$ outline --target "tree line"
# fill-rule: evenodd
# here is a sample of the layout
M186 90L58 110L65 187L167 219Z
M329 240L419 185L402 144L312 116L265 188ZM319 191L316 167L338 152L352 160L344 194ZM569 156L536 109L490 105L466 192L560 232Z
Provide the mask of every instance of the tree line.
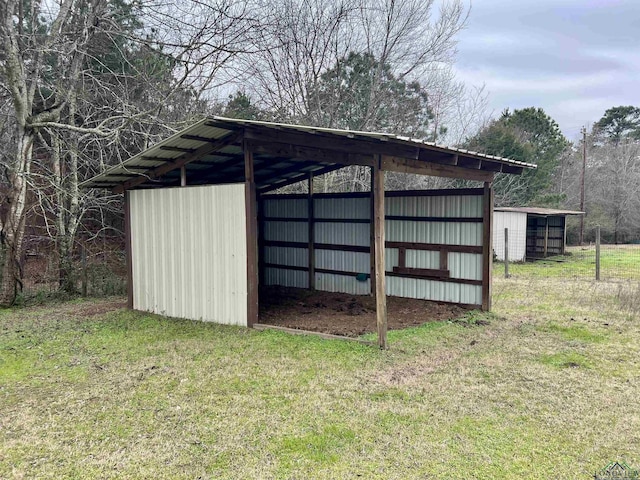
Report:
M60 289L71 293L78 287L74 264L79 236L87 242L114 226L107 219L120 213L120 196L79 189L80 182L123 160L208 113L328 127L390 132L537 163L539 168L520 177L500 176L496 181L497 197L502 204L550 204L571 206L575 195L576 146L566 140L555 123L542 110L533 108L507 112L491 120L485 89L466 86L453 75L457 36L464 27L471 12L462 0L438 2L431 0L213 0L209 2L190 0L159 2L152 0L11 0L0 4L0 305L11 305L22 285L24 257L34 234L44 241L56 261ZM633 188L637 135L637 110L608 111L589 136L590 161L586 181L596 183L600 175L620 175L620 193L608 192L588 207L596 214L617 219L621 235L633 227L638 209L626 196ZM354 167L328 174L318 183L324 191L368 190L368 170ZM389 189L457 186L448 180L399 174L388 176ZM623 169L621 156L630 159Z

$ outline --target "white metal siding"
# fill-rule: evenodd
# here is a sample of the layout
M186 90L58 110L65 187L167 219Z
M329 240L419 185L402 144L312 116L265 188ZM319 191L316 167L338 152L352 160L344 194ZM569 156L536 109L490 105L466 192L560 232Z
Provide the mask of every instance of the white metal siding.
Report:
M495 211L493 216L494 220L493 237L493 248L498 260L503 261L505 257L504 252L505 241L504 240L504 229L508 227L509 245L509 261L525 261L526 255L527 214L522 212L507 212Z
M131 235L131 250L133 277L133 308L167 316L247 326L247 261L244 184L160 189L130 191Z
M370 198L364 197L359 198L314 198L314 218L319 219L369 219L371 208L371 202Z

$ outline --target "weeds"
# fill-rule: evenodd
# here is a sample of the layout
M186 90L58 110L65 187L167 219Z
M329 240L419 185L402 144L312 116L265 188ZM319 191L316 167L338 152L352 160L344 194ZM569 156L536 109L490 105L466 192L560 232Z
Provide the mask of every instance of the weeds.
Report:
M616 297L621 309L635 313L640 313L640 283L636 284L619 285Z

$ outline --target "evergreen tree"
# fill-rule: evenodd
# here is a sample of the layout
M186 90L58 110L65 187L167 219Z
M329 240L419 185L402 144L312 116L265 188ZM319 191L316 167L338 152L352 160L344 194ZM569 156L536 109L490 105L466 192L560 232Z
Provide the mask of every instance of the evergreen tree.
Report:
M481 152L536 164L538 169L525 171L519 179L515 180L505 175L498 175L495 184L497 202L510 205L549 204L557 203L558 197L548 195L548 190L552 183L554 173L569 145L568 141L561 132L557 123L540 108L531 107L510 112L506 110L499 119L494 121L467 142L464 147Z

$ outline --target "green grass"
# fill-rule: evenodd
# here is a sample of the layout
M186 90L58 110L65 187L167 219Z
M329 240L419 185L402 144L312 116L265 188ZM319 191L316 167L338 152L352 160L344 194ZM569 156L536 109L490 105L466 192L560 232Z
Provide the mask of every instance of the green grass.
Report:
M596 257L594 246L586 246L582 247L568 247L566 256L555 256L540 260L526 262L510 263L509 272L513 277L522 278L572 278L595 279ZM602 245L601 250L601 279L630 280L640 280L640 245ZM494 265L495 275L504 276L504 264L497 261Z
M563 479L586 478L615 459L640 468L640 417L636 408L640 392L640 327L633 286L532 277L495 278L493 314L472 312L457 321L429 323L417 328L389 332L392 349L386 352L361 344L171 319L122 310L90 316L104 302L78 302L0 311L0 478L200 478L207 479L446 478L554 478Z

